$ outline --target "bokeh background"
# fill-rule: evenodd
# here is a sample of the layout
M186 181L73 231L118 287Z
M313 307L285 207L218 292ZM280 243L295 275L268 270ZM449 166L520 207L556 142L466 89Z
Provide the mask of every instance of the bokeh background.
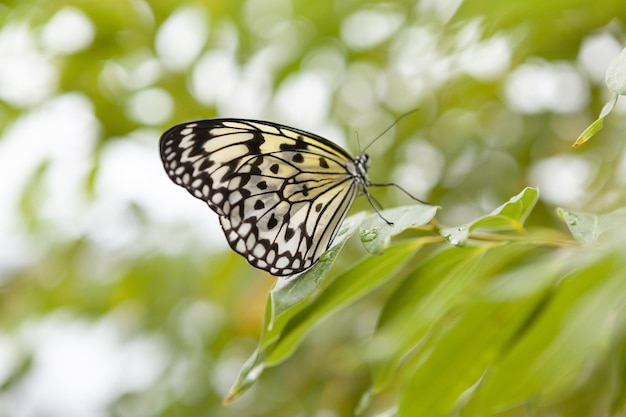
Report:
M267 371L250 391L226 408L220 404L259 337L267 293L274 280L229 251L213 212L167 179L158 156L158 137L171 125L198 118L235 117L270 120L320 134L357 153L357 138L363 147L405 112L418 108L367 149L372 159L371 180L397 183L419 197L442 206L438 221L448 225L462 224L493 209L526 186L540 187L542 199L529 221L534 227L566 229L553 210L558 206L593 212L609 211L626 204L624 133L626 129L626 100L621 100L594 140L575 150L570 146L612 96L604 84L604 72L626 42L626 4L621 0L515 0L511 1L459 0L385 1L317 0L98 1L17 0L0 2L0 415L15 417L187 416L305 416L328 417L350 415L369 383L369 374L357 353L376 319L366 300L316 328L290 360ZM386 208L410 202L394 189L375 189L375 196ZM357 244L341 257L361 256ZM355 210L368 208L367 201L357 201Z

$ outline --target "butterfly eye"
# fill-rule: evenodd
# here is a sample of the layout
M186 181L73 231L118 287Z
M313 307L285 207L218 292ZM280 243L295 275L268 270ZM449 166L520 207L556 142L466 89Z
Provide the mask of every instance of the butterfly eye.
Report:
M369 166L369 155L365 153L361 153L356 158L355 157L353 162L357 165L368 166Z

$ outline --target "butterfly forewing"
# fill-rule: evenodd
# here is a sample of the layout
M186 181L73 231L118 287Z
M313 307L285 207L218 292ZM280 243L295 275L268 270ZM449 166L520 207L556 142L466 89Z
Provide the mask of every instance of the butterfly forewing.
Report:
M367 186L367 180L346 151L324 138L299 130L267 122L237 119L216 119L198 121L175 126L162 135L161 142L161 156L167 173L173 181L207 203L220 217L220 222L230 246L256 267L277 275L290 275L310 268L329 246L361 186Z

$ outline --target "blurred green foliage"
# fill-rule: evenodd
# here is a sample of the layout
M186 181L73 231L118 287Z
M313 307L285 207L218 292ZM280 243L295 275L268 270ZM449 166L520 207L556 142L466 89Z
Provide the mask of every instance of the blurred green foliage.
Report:
M109 245L88 232L68 233L44 210L52 164L46 160L32 170L19 193L12 233L18 233L28 257L0 269L0 347L13 346L20 352L0 372L0 414L12 415L41 359L33 328L52 319L98 327L111 319L127 342L143 336L153 338L163 350L163 365L148 385L110 394L103 407L111 416L350 416L357 409L365 415L394 411L400 416L618 416L624 414L625 353L624 222L624 110L615 109L593 140L574 150L570 145L598 114L611 95L583 64L580 51L587 40L605 34L624 44L626 5L623 1L462 1L457 9L452 2L322 0L174 1L72 1L28 0L0 3L0 26L26 24L58 75L51 95L28 106L0 99L0 147L9 142L10 131L57 96L76 92L87 98L98 126L97 144L91 149L88 174L78 180L87 204L108 203L99 185L110 172L102 166L107 150L119 143L150 142L156 159L159 132L181 121L218 116L265 118L302 128L276 99L298 75L317 73L329 92L327 106L316 120L301 112L302 122L323 127L353 145L356 130L366 144L401 114L419 107L368 150L373 160L370 176L375 182L396 181L441 208L432 224L425 220L398 230L381 255L368 254L356 237L336 242L344 246L319 273L289 284L289 303L271 278L226 249L215 250L200 241L184 220L159 221L147 204L128 197L122 214L111 209L109 216L123 216L133 233L124 245ZM516 107L508 89L517 70L529 64L535 68L565 68L577 72L587 98L575 109L544 108L529 112ZM189 5L205 19L208 34L199 54L182 70L169 66L155 41L166 20ZM68 54L51 54L43 45L41 30L57 12L69 6L82 11L94 26L94 38L87 48ZM194 83L202 56L217 51L230 54L237 83L229 95L207 100ZM130 103L137 93L154 88L167 92L174 105L168 116L150 125L134 116ZM367 43L378 27L349 28L363 10L385 18L378 23L390 33ZM407 198L391 189L375 189L375 196L386 208L407 204ZM250 96L263 101L249 106L239 85L268 87L268 93ZM485 74L471 65L493 60L505 63ZM313 97L290 95L297 110ZM125 182L136 183L139 169L123 172ZM443 232L466 227L455 242ZM200 84L219 87L225 80L207 78ZM504 48L478 50L504 38ZM243 396L223 407L233 383L231 394ZM361 198L353 211L369 210ZM536 102L545 86L537 79ZM167 250L157 242L170 242L177 249ZM6 190L12 178L2 178L0 184ZM534 187L548 184L538 197ZM573 169L559 171L571 160ZM60 367L73 368L72 358ZM45 137L46 125L36 131Z

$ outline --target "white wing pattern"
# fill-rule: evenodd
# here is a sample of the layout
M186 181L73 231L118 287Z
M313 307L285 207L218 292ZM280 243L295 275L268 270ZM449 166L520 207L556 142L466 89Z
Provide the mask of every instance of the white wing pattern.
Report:
M251 265L277 276L291 275L311 268L330 245L358 192L365 192L370 183L367 177L368 157L365 153L353 158L342 148L326 139L304 131L264 121L237 119L208 119L176 125L163 134L160 141L161 156L166 172L175 183L187 189L191 194L207 203L218 215L227 240L234 251L244 256Z

